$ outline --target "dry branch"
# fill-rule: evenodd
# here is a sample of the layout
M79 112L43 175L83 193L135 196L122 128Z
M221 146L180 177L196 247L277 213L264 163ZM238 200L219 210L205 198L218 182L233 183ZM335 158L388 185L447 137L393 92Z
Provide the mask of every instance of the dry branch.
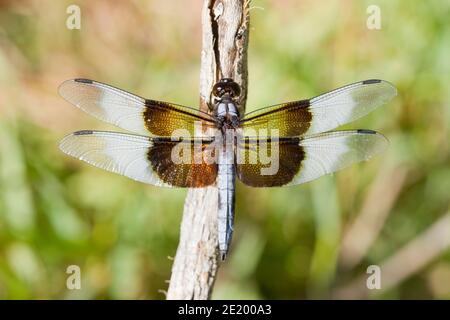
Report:
M346 285L337 289L334 293L334 297L340 299L362 299L370 297L370 294L381 294L393 288L406 279L416 273L450 248L450 212L447 212L424 232L414 239L385 261L380 264L381 274L381 289L372 291L367 289L366 282L368 275L364 274L359 276Z
M341 267L345 269L350 269L356 266L363 258L377 238L387 218L401 191L408 174L408 168L401 166L397 166L389 169L381 173L371 187L360 212L355 220L346 232L341 245L340 260Z
M166 299L206 299L210 297L218 269L217 240L217 203L218 197L217 188L211 187L202 189L190 189L186 197L180 232L180 240L172 269L172 273ZM249 17L249 0L205 0L202 12L202 42L200 84L200 109L209 112L210 96L213 85L221 78L232 78L241 85L242 92L239 99L241 112L244 112L247 93L247 53Z

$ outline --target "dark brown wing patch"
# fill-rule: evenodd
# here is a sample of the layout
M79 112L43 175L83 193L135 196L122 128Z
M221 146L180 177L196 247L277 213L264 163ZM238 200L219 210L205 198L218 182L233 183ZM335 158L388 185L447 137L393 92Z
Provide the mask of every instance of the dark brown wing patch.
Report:
M273 106L261 109L247 114L241 122L241 126L244 130L245 135L247 129L252 129L258 131L253 134L259 134L259 130L268 130L268 135L272 135L271 130L275 129L279 131L278 136L298 136L304 134L309 128L311 124L312 116L311 112L309 110L309 100L301 100Z
M244 184L254 187L274 187L286 185L294 178L301 168L301 164L305 157L304 149L299 144L301 138L295 137L280 138L278 139L252 139L247 137L240 142L238 146L238 152L242 154L237 156L236 167L238 177ZM267 170L272 166L277 166L273 163L268 163L267 158L263 159L260 154L266 154L274 161L278 161L278 169L269 174L263 174L265 168ZM278 157L274 157L274 152L278 153ZM278 143L278 150L276 150L275 143Z
M214 148L211 148L211 141L202 143L196 146L193 140L188 140L181 142L172 140L168 138L154 138L153 145L148 152L148 158L154 171L162 181L175 187L183 187L196 188L209 186L214 184L216 180L218 168L216 162L206 162L204 156L204 152L210 152L211 157L215 157ZM180 143L185 144L183 149L190 153L191 163L186 162L178 163L173 161L172 156L175 151L174 148Z
M211 116L198 110L182 106L180 106L164 102L152 100L146 100L143 114L146 127L148 131L157 136L170 137L174 134L175 130L187 130L187 133L192 137L198 134L195 130L197 126L205 132L206 128L211 128L215 127L213 120Z

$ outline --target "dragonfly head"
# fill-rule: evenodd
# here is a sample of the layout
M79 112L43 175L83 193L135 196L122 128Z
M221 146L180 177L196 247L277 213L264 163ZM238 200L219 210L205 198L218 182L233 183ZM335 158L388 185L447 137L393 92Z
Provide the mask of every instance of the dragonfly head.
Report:
M232 79L228 78L223 78L213 86L212 93L214 97L220 99L226 95L228 95L231 99L235 98L239 96L241 92L240 86Z

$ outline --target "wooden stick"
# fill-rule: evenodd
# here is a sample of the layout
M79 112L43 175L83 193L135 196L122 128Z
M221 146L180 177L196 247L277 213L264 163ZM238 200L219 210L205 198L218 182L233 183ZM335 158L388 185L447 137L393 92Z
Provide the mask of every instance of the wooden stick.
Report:
M167 299L209 299L211 295L218 269L217 230L217 203L218 197L217 188L211 187L200 189L190 189L186 197L180 232L180 240L172 269L172 273L167 294ZM200 84L200 107L202 111L210 112L210 95L213 85L221 78L233 78L241 87L242 92L239 101L240 112L244 112L247 93L247 56L249 21L249 0L205 0L202 12L202 42Z

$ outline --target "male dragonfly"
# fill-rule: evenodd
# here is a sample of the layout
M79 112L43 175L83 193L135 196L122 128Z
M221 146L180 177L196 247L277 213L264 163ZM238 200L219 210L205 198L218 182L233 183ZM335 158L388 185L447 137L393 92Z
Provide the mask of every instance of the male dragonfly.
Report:
M295 101L267 107L241 115L238 102L240 86L231 79L224 78L214 85L211 96L210 113L171 103L146 99L111 86L88 79L77 79L65 81L59 88L59 93L69 102L91 115L135 134L88 130L75 132L65 137L60 144L60 149L67 154L103 169L126 176L135 180L156 186L198 188L217 185L218 191L218 246L221 259L225 259L231 240L233 229L236 177L250 187L272 187L291 186L307 182L336 171L360 161L367 160L385 149L387 141L384 136L374 131L364 129L340 131L329 131L364 116L396 95L396 87L385 81L372 79L354 83L310 99ZM276 156L277 165L263 161L263 150ZM174 155L188 156L189 161L179 161ZM182 130L182 136L173 133Z

